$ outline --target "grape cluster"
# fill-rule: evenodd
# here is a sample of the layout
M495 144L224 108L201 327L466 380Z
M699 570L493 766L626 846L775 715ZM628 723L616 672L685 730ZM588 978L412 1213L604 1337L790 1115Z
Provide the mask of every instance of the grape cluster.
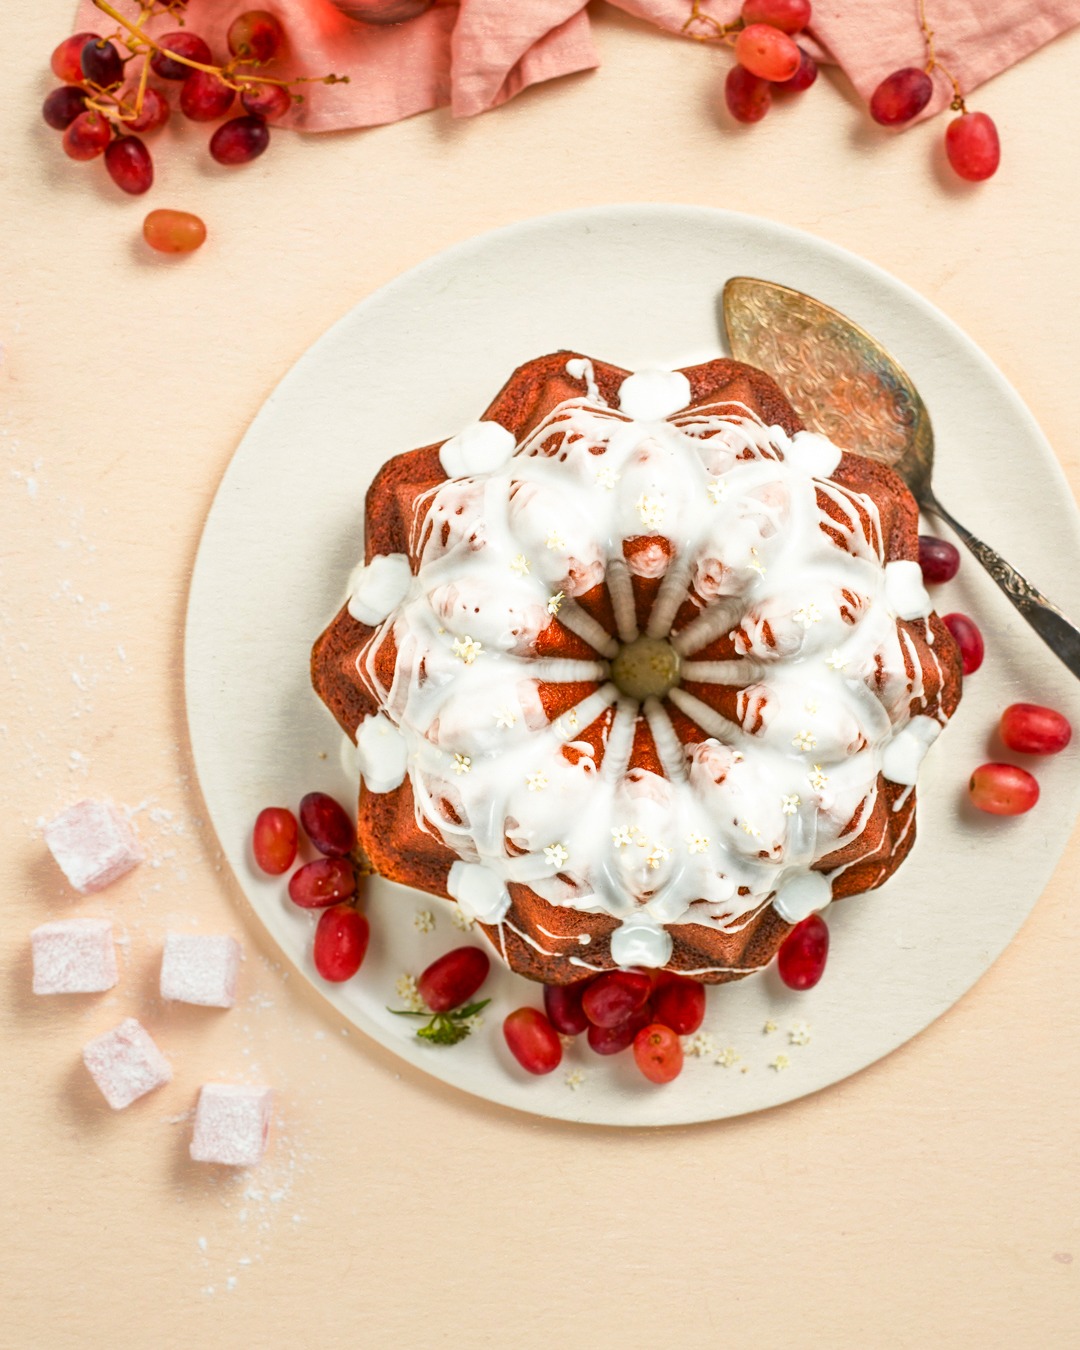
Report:
M736 121L748 124L759 122L770 110L775 92L798 93L813 85L818 73L815 59L794 40L811 23L811 0L744 0L738 20L724 25L701 10L700 0L691 0L692 12L683 29L691 37L704 42L721 41L733 47L736 61L726 77L724 93L727 110ZM936 57L934 33L926 21L925 0L917 0L919 23L928 50L926 67L904 67L887 76L872 94L869 109L874 121L889 127L905 125L925 109L933 94L932 70L939 69L953 87L952 109L959 114L946 129L945 146L948 162L959 177L976 183L992 176L1000 163L1000 147L996 127L988 114L968 111L958 82Z
M139 0L139 15L131 23L103 0L94 3L120 26L111 38L83 31L63 40L52 53L51 69L62 84L46 97L41 113L47 125L62 133L63 150L74 160L87 161L101 157L113 182L123 191L136 196L148 192L154 181L154 160L142 137L165 126L174 110L168 90L178 89L175 107L190 122L220 122L209 139L209 154L220 164L234 166L253 161L267 149L270 137L269 124L281 118L300 97L290 87L301 81L277 79L262 70L284 52L287 38L278 17L266 10L249 10L237 16L227 30L228 59L218 64L208 43L199 35L183 28L152 39L144 30L146 20L158 13L177 13L177 0L162 7L158 0ZM151 246L165 252L188 252L202 244L206 227L189 213L160 210L148 215L143 234ZM329 75L322 82L335 83L348 78Z

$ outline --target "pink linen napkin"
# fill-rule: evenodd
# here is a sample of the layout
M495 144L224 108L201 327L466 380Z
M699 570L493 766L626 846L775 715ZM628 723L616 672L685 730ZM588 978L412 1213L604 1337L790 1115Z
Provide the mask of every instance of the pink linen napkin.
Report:
M445 0L415 19L391 26L376 26L351 20L330 0L258 0L279 16L290 37L289 54L279 65L284 75L348 74L350 84L329 86L312 84L282 124L309 132L383 124L447 104L454 116L468 116L495 107L534 83L598 66L585 0ZM1080 21L1079 0L926 0L929 24L936 30L938 58L958 79L965 94ZM815 55L839 65L865 100L884 76L902 65L925 65L926 49L919 27L917 0L814 0L812 21L805 44ZM219 58L225 55L225 34L232 18L252 6L252 0L189 0L186 25L206 38ZM607 0L629 14L672 33L680 33L691 11L690 0ZM116 25L87 0L80 0L77 29L112 34ZM702 9L723 23L737 17L741 0L703 0ZM935 76L935 94L924 117L949 105L952 89L940 70ZM176 28L175 18L154 18L146 28L153 37ZM112 0L122 14L135 10L126 0Z

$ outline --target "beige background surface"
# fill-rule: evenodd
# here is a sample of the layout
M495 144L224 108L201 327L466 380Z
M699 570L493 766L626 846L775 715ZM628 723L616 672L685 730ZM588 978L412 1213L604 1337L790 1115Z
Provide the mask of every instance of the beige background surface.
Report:
M1002 127L1005 162L996 180L975 191L946 181L935 158L940 121L895 138L876 134L839 84L823 79L801 103L744 132L719 123L714 110L726 58L598 13L603 70L531 92L503 109L461 126L438 114L373 132L297 140L282 133L259 163L231 174L205 161L199 134L174 137L150 202L198 209L212 230L206 249L179 263L148 257L136 237L146 204L119 199L98 166L71 165L36 115L51 47L68 31L70 4L54 0L23 10L7 34L0 365L0 769L7 826L0 870L5 1124L0 1183L7 1210L0 1344L15 1346L275 1345L468 1346L756 1344L798 1346L1071 1345L1080 1304L1076 1166L1080 1055L1075 994L1077 839L1017 941L968 996L924 1035L854 1079L783 1109L714 1126L638 1134L548 1124L478 1103L419 1075L341 1024L313 992L281 966L220 860L190 768L180 676L186 584L207 505L240 435L274 384L311 341L364 294L443 247L489 227L555 209L618 200L684 201L732 207L807 228L879 263L938 303L984 347L1027 400L1080 490L1074 414L1079 272L1075 255L1080 107L1073 97L1080 33L1063 39L975 95ZM44 853L37 823L83 793L136 805L152 861L100 897L74 898ZM280 1090L280 1127L268 1162L250 1176L224 1177L186 1162L187 1113L202 1080L262 1077ZM126 936L122 984L107 996L35 1001L29 993L28 929L64 913L109 914ZM248 951L242 1004L227 1014L160 1005L152 995L161 935L167 925L237 933ZM175 1082L125 1113L109 1113L77 1062L80 1044L130 1011L141 1017L174 1060Z

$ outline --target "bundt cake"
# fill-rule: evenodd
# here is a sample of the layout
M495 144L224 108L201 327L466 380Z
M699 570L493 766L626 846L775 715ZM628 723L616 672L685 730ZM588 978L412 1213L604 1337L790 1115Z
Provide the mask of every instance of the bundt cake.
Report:
M915 773L960 698L959 652L928 600L917 560L917 506L896 474L805 429L773 380L733 360L637 374L568 351L522 365L478 422L446 441L391 458L367 493L365 561L352 574L347 602L314 645L314 687L358 749L360 843L379 875L457 901L516 972L549 983L567 983L611 967L662 967L714 983L742 977L767 965L792 925L837 899L880 886L899 866L915 840Z

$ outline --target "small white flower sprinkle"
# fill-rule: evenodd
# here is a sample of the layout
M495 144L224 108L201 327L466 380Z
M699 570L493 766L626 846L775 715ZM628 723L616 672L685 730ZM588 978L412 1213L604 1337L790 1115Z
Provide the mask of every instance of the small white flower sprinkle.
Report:
M546 788L549 784L549 780L546 774L541 771L536 771L527 775L526 780L525 779L529 792L540 791Z
M599 466L595 471L595 479L598 485L608 490L613 490L620 479L621 475L611 467L607 466Z
M624 826L611 828L611 832L613 843L616 848L620 848L632 844L632 838L630 830Z
M572 710L566 715L566 722L568 727L572 730L576 730L579 725L579 719L576 711Z
M784 815L795 815L801 803L801 798L796 794L782 795L781 802L781 808Z
M558 530L553 529L548 532L545 542L547 548L551 550L557 550L565 547L565 540Z
M819 791L825 787L829 780L827 775L823 772L820 765L813 765L813 771L809 776L809 782L814 789Z
M809 1025L804 1022L795 1024L788 1032L788 1037L790 1044L797 1046L803 1046L810 1043L811 1038Z
M812 602L802 606L792 614L793 620L807 629L814 624L821 622L823 616L819 606Z
M817 715L819 710L818 704L813 700L807 700L804 706L806 712L811 715Z
M692 854L698 854L706 852L710 845L710 841L709 837L699 833L691 833L687 838L688 851Z
M726 1068L730 1068L736 1065L740 1061L740 1056L735 1052L734 1048L729 1046L719 1053L714 1062L719 1066Z
M761 564L756 547L750 547L751 560L748 565L749 569L755 571L761 576L766 576L766 568Z
M837 671L843 671L847 664L840 653L839 649L834 649L830 656L826 659L826 665L831 669Z
M575 1069L568 1072L565 1076L565 1082L567 1087L572 1091L576 1091L586 1080L586 1076L582 1070Z
M658 842L649 853L646 859L647 866L653 870L658 870L662 863L668 861L671 856L671 849L663 844Z
M457 928L463 932L467 932L474 927L474 920L461 909L459 905L455 904L451 912L452 921Z
M518 719L518 715L516 711L504 705L497 709L494 714L495 723L498 728L505 729L512 728L516 723Z
M794 737L792 741L793 747L801 751L809 751L815 748L817 743L816 737L809 729L801 729Z
M694 1057L705 1058L713 1056L717 1051L715 1039L710 1033L700 1031L684 1039L683 1044L685 1054Z
M418 1012L424 1010L424 1003L419 994L415 977L408 973L404 973L396 980L395 989L397 995L408 1011Z
M711 504L715 505L720 503L726 497L728 490L728 485L725 480L715 479L708 482L707 489Z
M773 1019L768 1019L763 1026L763 1034L772 1034L778 1030L778 1025Z
M424 934L432 932L435 927L435 918L431 911L427 910L417 910L413 919L413 926L416 931Z
M547 609L550 614L557 615L565 598L565 593L562 591L558 591L551 596L547 603Z
M473 639L467 635L463 638L454 640L451 646L451 652L462 660L464 664L471 665L482 652L482 643Z
M456 775L459 776L470 773L472 764L471 757L460 753L455 753L454 757L453 768Z
M743 831L748 835L757 838L761 837L761 832L759 828L748 822L743 822L742 827Z
M545 847L543 851L545 859L549 865L560 867L568 861L569 855L568 851L562 843L555 843Z
M510 570L519 577L523 577L529 573L530 569L530 563L524 554L519 554L510 562Z
M770 1062L769 1067L778 1072L788 1069L791 1063L790 1058L785 1054L779 1054Z
M662 498L653 498L642 492L635 505L643 525L649 528L659 528L663 524L667 509L666 504Z

